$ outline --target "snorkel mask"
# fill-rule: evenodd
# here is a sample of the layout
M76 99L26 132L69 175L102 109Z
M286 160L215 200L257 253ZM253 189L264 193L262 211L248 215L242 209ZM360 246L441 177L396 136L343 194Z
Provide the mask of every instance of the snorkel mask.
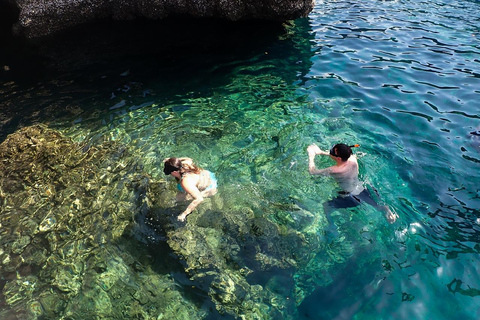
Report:
M180 170L179 169L167 163L166 164L165 162L163 171L165 175L169 175L173 172L176 171Z
M329 153L330 155L335 157L339 157L335 151L335 148L340 145L339 144L335 145L330 149ZM358 144L354 144L356 145L351 145L347 147L352 148L353 148L361 146Z

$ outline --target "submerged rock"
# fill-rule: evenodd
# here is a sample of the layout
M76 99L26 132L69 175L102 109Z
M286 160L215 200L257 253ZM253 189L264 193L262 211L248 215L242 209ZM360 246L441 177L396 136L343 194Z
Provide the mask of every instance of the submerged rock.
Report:
M161 315L169 319L175 319L174 306L186 306L189 319L201 319L205 314L184 298L169 275L161 274L144 265L142 251L136 247L136 242L128 236L133 222L132 218L141 207L137 206L140 195L136 181L145 181L147 186L149 179L140 174L127 149L114 143L107 143L86 149L55 131L43 126L34 126L21 129L7 137L0 147L0 272L2 279L0 298L3 303L0 317L12 319L65 319L93 319L99 317L113 319L156 319ZM166 302L171 304L172 308L167 308Z
M90 0L9 0L14 5L20 9L19 20L17 29L28 37L37 37L53 33L64 28L100 19L131 20L136 18L161 19L171 15L184 15L199 18L220 18L235 21L253 19L284 21L306 16L313 9L314 1L310 0L262 0L253 2L245 0L231 1L192 1L170 0L157 1L155 0L143 1L127 0L116 2L105 0L94 1Z
M221 195L239 191L236 186L223 185L217 196L206 199L184 223L177 221L177 215L184 210L184 204L175 203L176 186L160 179L156 180L144 173L139 159L124 146L109 142L87 148L44 126L31 126L17 131L0 144L0 273L2 277L0 300L5 302L0 317L28 319L42 318L61 319L199 319L207 317L205 305L214 306L208 312L240 319L294 319L298 317L297 305L317 287L332 282L330 271L335 264L343 264L352 253L350 242L326 246L320 240L319 233L321 226L310 213L292 204L281 203L271 206L249 202L242 204ZM257 192L252 188L244 188L245 199L253 198L248 192Z
M294 283L291 276L298 263L292 258L296 252L300 257L302 252L312 250L313 247L305 243L301 234L293 232L280 235L280 229L276 224L263 217L257 217L252 209L236 205L227 206L219 195L208 199L189 216L187 223L165 228L167 243L177 255L183 259L186 272L190 275L192 281L208 294L220 314L228 314L240 319L296 319L295 299L288 299L295 294ZM258 282L254 279L258 272L272 275L280 269L285 269L281 273L288 282L284 291L269 290L262 281ZM163 204L151 199L149 203L151 212L164 212ZM154 195L147 192L145 197L153 199ZM172 213L174 219L176 214Z

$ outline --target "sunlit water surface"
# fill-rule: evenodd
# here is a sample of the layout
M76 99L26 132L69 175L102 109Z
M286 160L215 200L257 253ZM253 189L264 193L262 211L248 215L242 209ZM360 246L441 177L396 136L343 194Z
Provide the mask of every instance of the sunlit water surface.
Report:
M219 181L219 195L227 204L239 204L259 210L275 223L295 228L295 210L287 210L291 206L312 214L312 224L326 225L322 203L335 195L338 186L329 178L312 178L308 173L306 147L313 142L327 150L336 142L362 145L354 151L359 159L361 178L376 188L383 202L389 205L401 218L389 225L381 213L368 206L339 211L332 217L340 232L336 241L341 257L322 286L314 267L287 274L316 279L315 286L298 306L298 316L304 319L478 319L480 315L480 278L477 271L480 247L480 141L468 133L480 127L480 3L473 1L318 1L308 19L301 19L278 34L228 50L203 50L195 46L185 48L173 56L150 54L147 43L137 52L97 61L85 69L55 73L52 80L48 74L38 75L40 80L33 85L24 79L3 82L4 97L13 105L21 104L27 108L55 106L68 111L62 114L48 113L48 125L63 132L75 141L87 141L91 146L110 139L128 145L153 179L163 179L162 160L170 156L191 156L202 166L216 173ZM30 116L22 125L42 121L42 111ZM331 165L330 159L318 158L317 165L321 167ZM265 274L259 278L251 277L252 282L265 283ZM3 133L13 132L16 127L13 121ZM311 253L321 262L323 252ZM362 255L362 265L356 264Z

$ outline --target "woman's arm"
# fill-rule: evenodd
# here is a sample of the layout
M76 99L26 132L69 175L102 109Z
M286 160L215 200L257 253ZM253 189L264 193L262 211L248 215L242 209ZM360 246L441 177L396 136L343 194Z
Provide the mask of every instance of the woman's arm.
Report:
M190 175L185 175L181 181L181 186L187 193L193 197L193 200L182 214L178 216L178 220L184 221L187 215L191 213L204 199L201 192L197 188L198 175L194 176Z

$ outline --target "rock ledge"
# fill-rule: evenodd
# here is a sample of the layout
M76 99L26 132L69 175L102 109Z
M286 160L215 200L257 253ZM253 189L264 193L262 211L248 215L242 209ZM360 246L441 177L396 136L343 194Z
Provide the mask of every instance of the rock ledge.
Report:
M8 0L11 4L20 10L18 21L15 27L15 32L22 34L29 38L33 38L48 35L69 27L101 19L130 20L138 18L153 19L161 19L175 15L182 15L200 18L219 18L233 21L253 19L284 21L304 17L313 9L314 0L234 0L230 1L224 0L209 1L205 0L193 0L189 1L181 0L120 0L116 1L104 0Z

